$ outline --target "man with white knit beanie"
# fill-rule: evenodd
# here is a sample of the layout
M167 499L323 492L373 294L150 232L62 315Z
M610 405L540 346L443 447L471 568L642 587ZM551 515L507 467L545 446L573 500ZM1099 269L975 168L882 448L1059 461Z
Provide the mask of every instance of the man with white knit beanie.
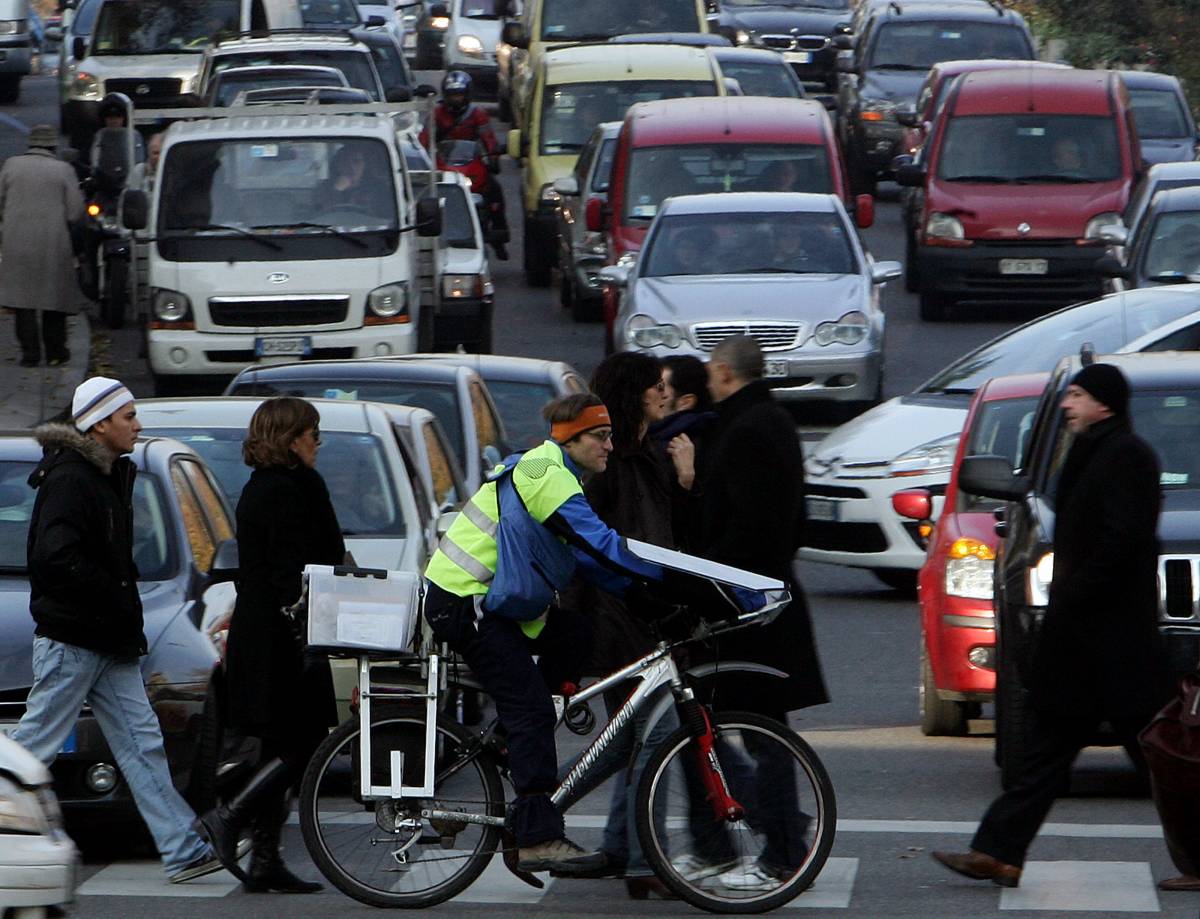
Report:
M171 881L178 883L221 869L210 848L191 827L196 816L172 784L159 724L146 695L138 660L147 650L133 554L133 492L136 467L129 458L141 430L132 393L117 380L93 376L75 390L69 423L45 423L34 432L45 454L28 481L37 492L29 529L28 562L31 613L36 624L32 658L33 682L24 713L13 737L49 767L76 725L83 703L87 701L157 846Z

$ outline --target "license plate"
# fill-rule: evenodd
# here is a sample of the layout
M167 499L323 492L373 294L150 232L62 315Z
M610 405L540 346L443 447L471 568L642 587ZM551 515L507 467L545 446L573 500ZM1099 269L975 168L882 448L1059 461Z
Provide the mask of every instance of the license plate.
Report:
M59 752L64 753L73 753L77 751L77 731L73 727ZM15 734L19 722L5 722L0 724L0 735L11 737Z
M1048 259L1001 259L999 263L999 270L1002 275L1045 275L1048 271Z
M802 51L784 52L784 57L787 62L792 63L808 64L812 62L813 58L812 52Z
M836 522L840 520L840 504L837 500L812 497L806 497L806 509L808 518L815 521Z
M789 373L789 362L786 360L766 360L764 364L764 373L767 378L780 378L787 377Z
M299 336L297 337L263 338L255 338L255 354L260 357L289 356L306 356L312 352L311 336Z

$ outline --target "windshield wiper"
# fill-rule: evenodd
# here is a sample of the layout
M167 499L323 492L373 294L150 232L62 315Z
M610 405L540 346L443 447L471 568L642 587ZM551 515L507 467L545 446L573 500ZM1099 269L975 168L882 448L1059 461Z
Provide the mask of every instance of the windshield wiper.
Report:
M1047 173L1049 174L1039 174L1020 176L1011 181L1021 183L1059 183L1068 184L1091 183L1097 180L1073 175Z
M1002 176L978 174L965 174L944 177L945 181L972 182L976 183L1009 184L1015 180Z
M251 229L286 229L297 228L316 229L327 235L332 235L350 242L360 248L368 248L368 243L348 233L330 225L312 222L294 222L296 223L260 225L256 225Z
M795 274L810 273L801 270L790 268L770 266L761 266L763 267L748 268L730 272L734 274L775 273Z
M208 224L197 226L191 226L184 228L177 232L164 234L170 236L186 236L195 233L211 231L222 231L231 232L259 243L276 251L282 251L282 246L271 240L263 237L245 228L232 225L216 224Z
M870 65L868 69L883 69L907 71L928 71L930 67L919 64L895 62L897 63L890 63L874 64Z
M1178 271L1173 272L1163 272L1147 278L1150 281L1162 284L1180 284L1193 282L1200 279L1200 275L1195 273L1191 274Z

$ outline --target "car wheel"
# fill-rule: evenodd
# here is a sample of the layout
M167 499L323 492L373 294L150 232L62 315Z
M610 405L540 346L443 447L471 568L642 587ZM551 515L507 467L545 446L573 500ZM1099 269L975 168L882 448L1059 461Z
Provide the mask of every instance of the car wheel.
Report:
M921 289L919 293L919 314L922 321L939 322L946 320L951 303L950 299L945 294Z
M423 303L419 308L416 348L418 352L426 353L434 349L435 337L435 318L432 306Z
M474 353L489 354L493 352L493 308L488 306L480 316L478 335L473 349Z
M560 282L560 303L563 309L573 310L576 299L573 281L570 276L572 270L568 267L562 271Z
M218 804L217 774L224 743L224 728L220 716L220 705L218 682L223 678L219 667L214 672L205 697L195 754L188 786L183 797L197 814L203 814Z
M8 75L0 76L0 103L9 104L16 103L20 97L21 75Z
M852 169L851 179L852 193L856 195L861 194L877 195L877 174L873 168L865 165L855 165Z
M885 585L900 593L914 597L916 593L918 572L914 570L902 569L872 569L872 573Z
M1030 706L1027 692L1021 683L1014 664L1003 662L1003 655L997 674L996 701L995 758L1000 770L1001 787L1008 791L1023 774L1026 752L1029 748L1033 713Z
M904 286L906 291L910 293L917 293L920 289L920 280L918 262L916 256L916 244L910 235L906 235L906 245L904 267Z
M928 657L928 651L923 634L920 659L921 679L918 691L922 733L927 736L964 736L967 732L967 704L960 702L943 700L939 696Z
M100 304L101 313L106 325L111 329L119 329L124 326L129 298L129 261L119 258L105 260L106 276Z
M526 218L523 227L523 263L526 282L530 287L543 288L550 286L551 278L552 260L547 251L547 243L537 231L532 223Z

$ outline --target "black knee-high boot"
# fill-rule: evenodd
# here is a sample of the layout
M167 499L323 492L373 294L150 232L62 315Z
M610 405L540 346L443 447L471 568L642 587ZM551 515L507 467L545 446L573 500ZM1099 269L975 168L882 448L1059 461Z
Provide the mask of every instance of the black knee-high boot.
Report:
M240 881L244 882L248 879L238 863L237 847L241 832L258 813L264 802L283 795L291 782L291 770L283 760L276 758L261 766L232 800L213 809L197 819L195 826L198 832L208 840L221 864Z
M323 888L322 884L303 880L292 873L283 862L280 850L280 841L282 829L290 809L290 803L285 792L273 800L264 800L254 821L251 838L251 860L247 878L242 884L248 892L261 893L270 892L306 894L320 892Z

